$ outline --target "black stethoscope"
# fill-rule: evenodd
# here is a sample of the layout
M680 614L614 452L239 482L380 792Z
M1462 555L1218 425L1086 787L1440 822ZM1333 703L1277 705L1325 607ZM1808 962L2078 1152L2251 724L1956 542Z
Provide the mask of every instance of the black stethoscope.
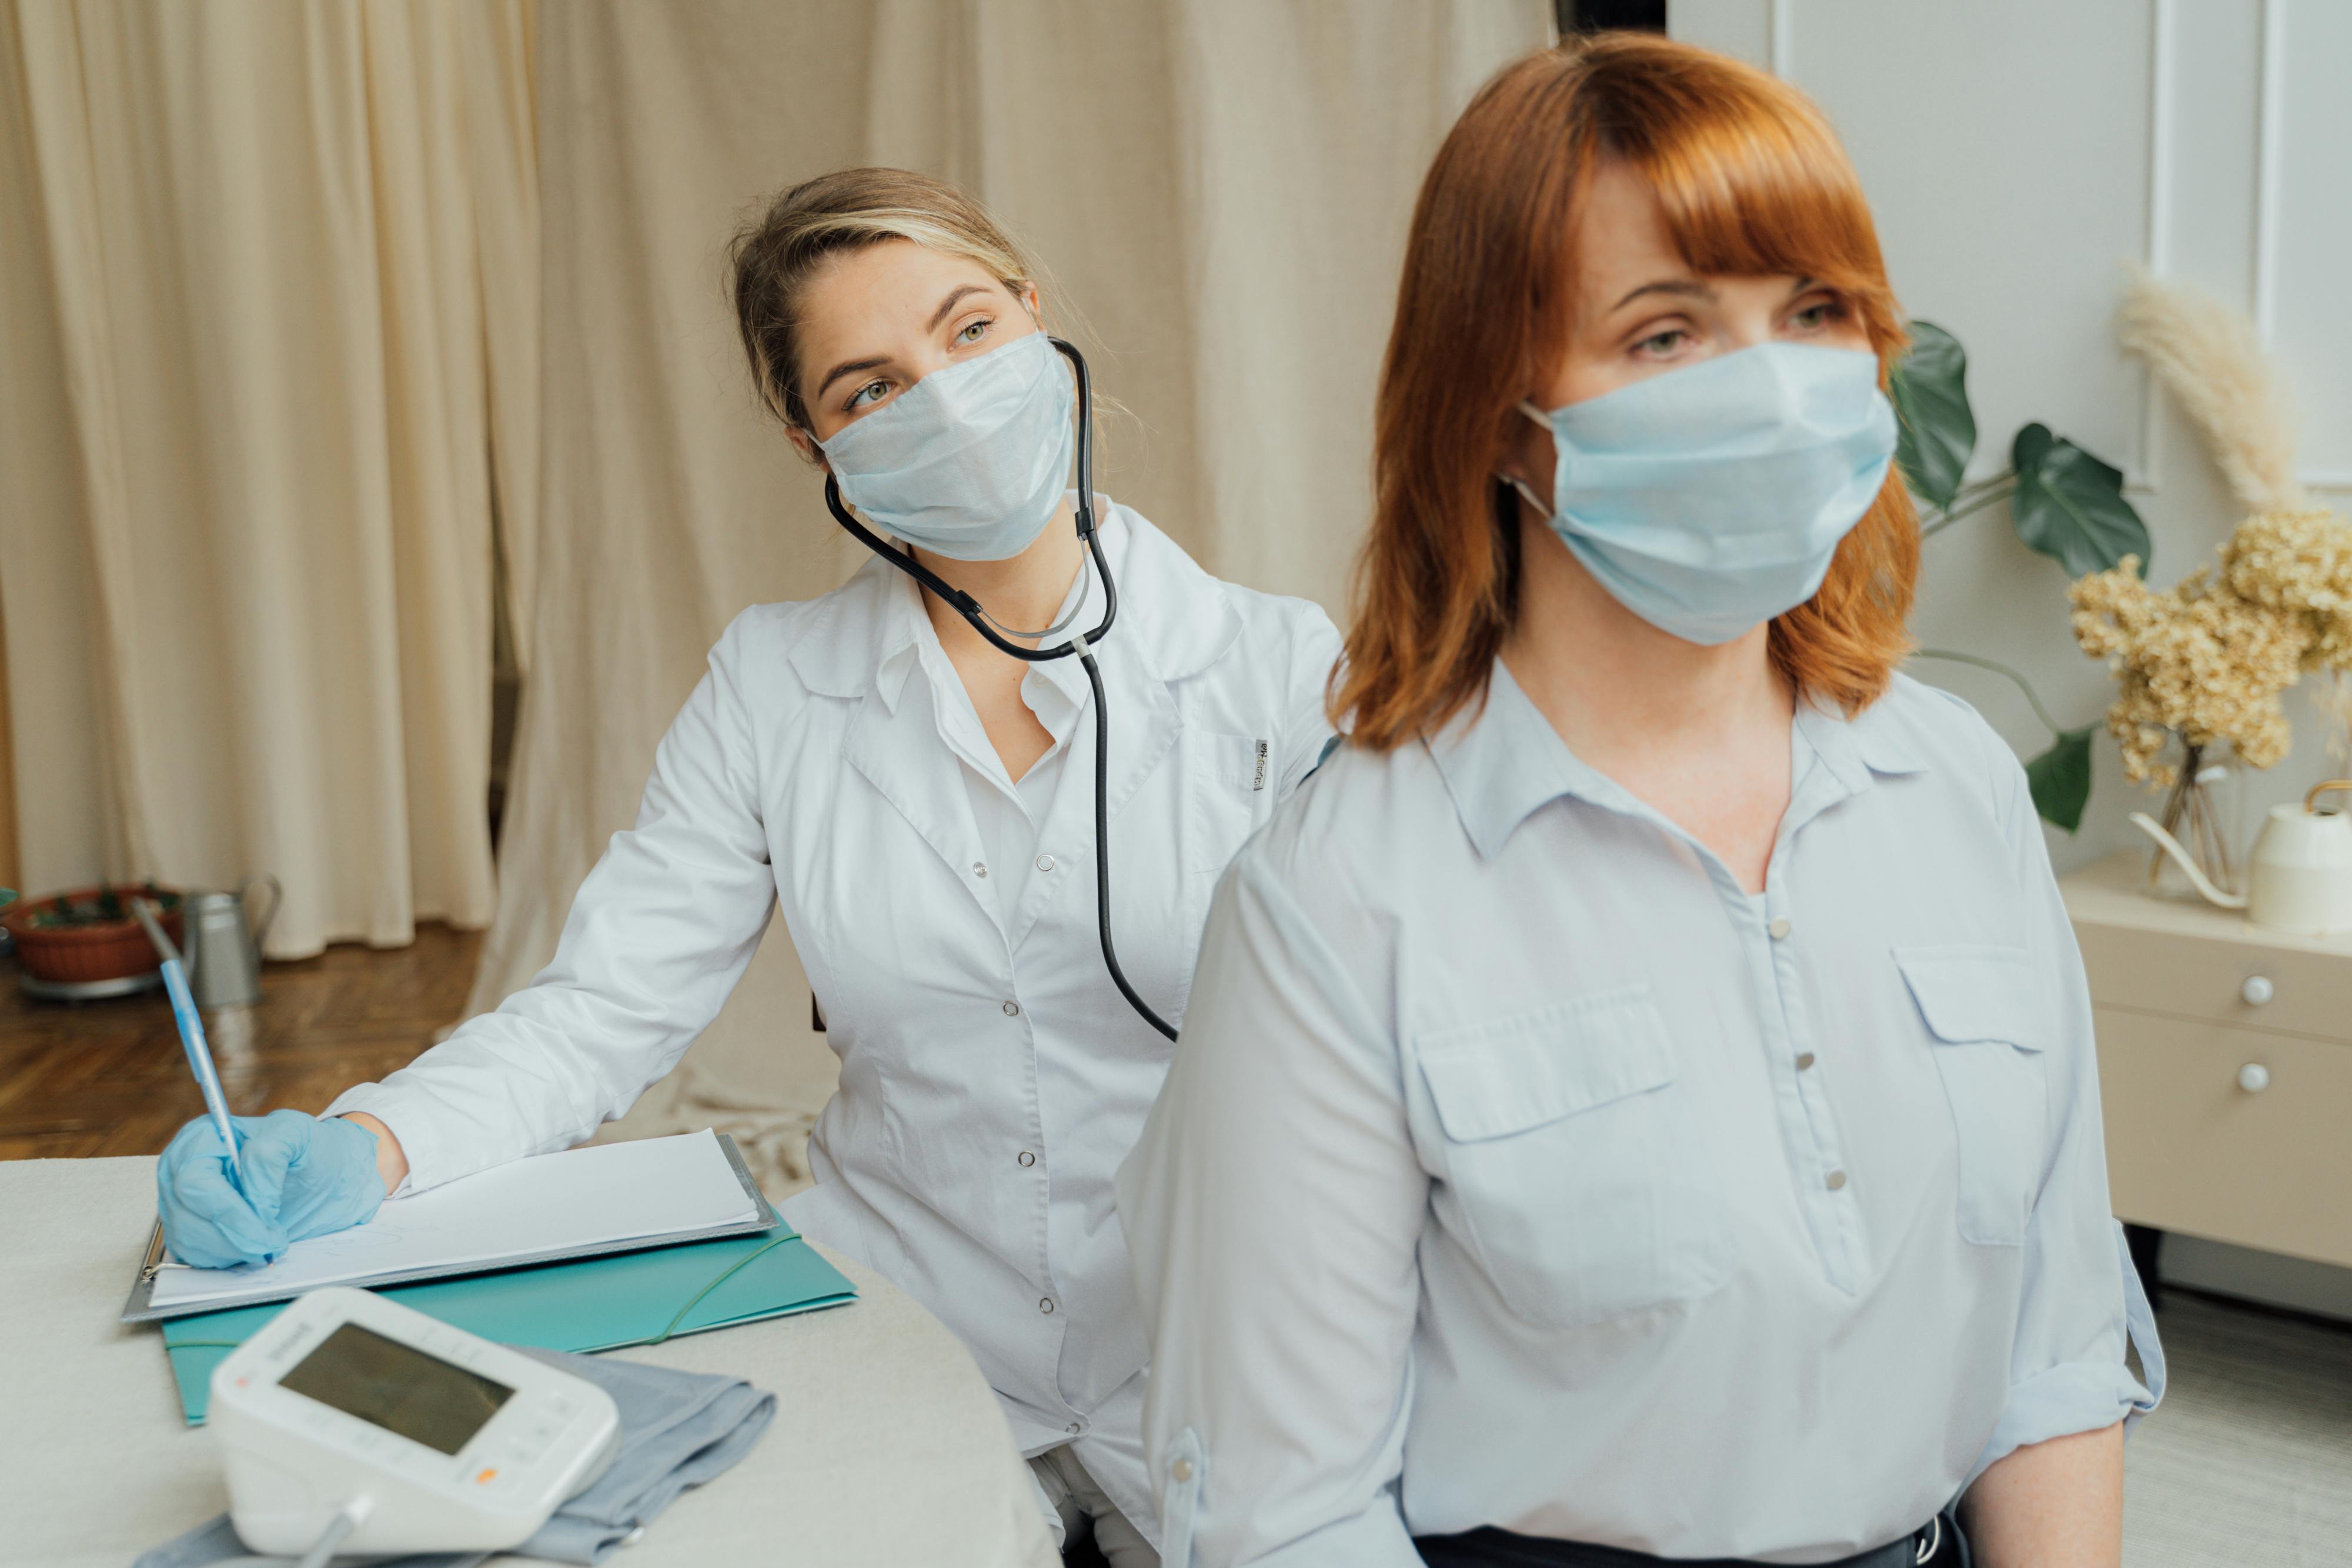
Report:
M1111 930L1107 795L1108 741L1105 689L1092 649L1110 630L1118 611L1117 587L1102 553L1092 510L1090 376L1084 358L1070 342L1048 335L1048 341L1072 364L1076 382L1078 417L1076 529L1104 589L1103 616L1090 632L1072 632L1067 640L1047 647L1031 648L1008 639L975 598L951 585L915 558L911 549L898 549L855 517L842 503L836 478L827 472L824 498L835 520L873 552L915 579L959 612L991 644L1010 657L1034 664L1076 655L1089 681L1093 698L1097 747L1095 762L1095 810L1098 933L1107 969L1122 996L1149 1024L1172 1041L1178 1032L1142 999L1125 976L1116 956ZM1061 630L1066 622L1035 635L1048 635Z

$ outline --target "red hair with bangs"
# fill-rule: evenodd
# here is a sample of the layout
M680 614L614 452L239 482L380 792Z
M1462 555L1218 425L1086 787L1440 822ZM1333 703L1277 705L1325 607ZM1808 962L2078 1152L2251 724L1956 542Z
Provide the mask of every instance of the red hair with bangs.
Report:
M1418 196L1376 408L1375 517L1358 571L1357 609L1331 706L1360 744L1382 751L1433 730L1485 694L1492 666L1517 614L1518 531L1516 503L1495 477L1519 418L1514 407L1528 389L1551 381L1577 319L1575 235L1589 175L1602 158L1621 159L1656 193L1667 229L1687 264L1702 275L1807 276L1842 293L1880 359L1882 388L1906 340L1860 183L1835 134L1812 103L1791 87L1729 57L1653 36L1617 33L1543 51L1507 66L1480 90L1443 144ZM1770 622L1769 656L1797 689L1853 714L1881 695L1911 644L1906 625L1919 562L1916 512L1893 468L1878 497L1841 546L1817 594Z

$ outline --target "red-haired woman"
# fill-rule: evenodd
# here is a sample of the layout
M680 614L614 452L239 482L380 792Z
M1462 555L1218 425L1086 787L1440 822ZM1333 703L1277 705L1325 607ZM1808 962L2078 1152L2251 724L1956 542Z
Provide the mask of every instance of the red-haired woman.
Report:
M1154 1343L1145 1435L1171 1565L1635 1564L1662 1559L1868 1565L1959 1563L1964 1521L1979 1567L2118 1562L2122 1428L2161 1391L2161 1358L2107 1201L2088 996L2022 774L2007 748L1963 704L1897 675L1917 555L1883 381L1904 337L1859 182L1821 115L1795 91L1733 61L1663 40L1625 37L1532 56L1489 83L1446 141L1420 195L1379 402L1377 510L1338 705L1353 739L1240 855L1217 894L1176 1066L1118 1189Z

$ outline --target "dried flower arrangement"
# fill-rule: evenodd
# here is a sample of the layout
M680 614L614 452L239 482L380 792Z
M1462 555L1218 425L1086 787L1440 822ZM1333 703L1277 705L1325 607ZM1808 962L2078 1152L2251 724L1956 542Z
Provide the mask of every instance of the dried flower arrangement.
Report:
M2228 876L2229 845L2220 841L2198 787L2203 763L2223 745L2249 767L2269 768L2288 754L2293 736L2280 697L2305 672L2331 672L2336 716L2352 688L2352 521L2310 503L2294 478L2292 420L2280 380L2248 321L2202 294L2135 272L2118 319L2124 346L2141 354L2208 437L2220 467L2250 513L2221 548L2218 564L2199 569L2162 593L2142 581L2137 558L2080 578L2070 589L2074 635L2085 654L2106 661L2120 688L2105 717L2131 779L2172 790L2163 816L2168 831L2206 842L2209 869ZM2331 737L2331 751L2348 745L2341 732Z
M2121 687L2106 718L2131 779L2161 786L2174 783L2178 768L2160 759L2174 738L2197 750L2225 742L2249 767L2268 768L2287 755L2292 737L2279 697L2304 672L2352 672L2352 522L2322 508L2256 513L2242 522L2221 549L2220 569L2200 568L2166 593L2150 590L2138 577L2137 559L2080 580L2070 590L2076 639L2087 655L2107 658Z

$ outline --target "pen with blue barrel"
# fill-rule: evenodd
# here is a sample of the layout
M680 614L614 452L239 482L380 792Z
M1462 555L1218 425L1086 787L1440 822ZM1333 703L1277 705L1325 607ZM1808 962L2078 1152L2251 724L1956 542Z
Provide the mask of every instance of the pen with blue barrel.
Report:
M238 1189L242 1193L242 1171L232 1122L206 1041L202 1020L190 990L180 953L163 930L147 899L134 897L129 902L162 960L162 974L186 1056L216 1129L229 1154L231 1169Z

